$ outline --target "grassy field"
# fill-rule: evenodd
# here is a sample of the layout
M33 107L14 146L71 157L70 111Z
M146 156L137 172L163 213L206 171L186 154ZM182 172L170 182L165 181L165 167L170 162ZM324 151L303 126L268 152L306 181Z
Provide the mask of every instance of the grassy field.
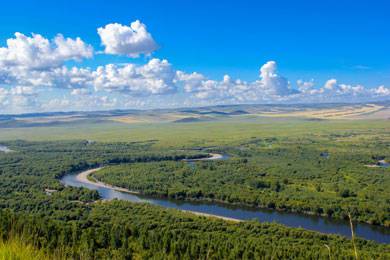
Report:
M312 137L321 138L333 134L341 136L350 133L354 134L343 139L351 141L361 138L372 138L375 131L375 138L386 138L390 128L390 120L333 120L313 121L302 119L280 118L270 118L246 117L236 118L210 122L184 123L156 123L128 124L108 122L96 123L78 123L62 126L40 127L0 128L0 140L13 140L18 139L34 141L59 140L74 140L78 139L109 142L118 141L135 141L158 140L158 145L179 147L184 146L204 145L209 146L215 145L234 144L242 140L254 137L264 138L269 137Z

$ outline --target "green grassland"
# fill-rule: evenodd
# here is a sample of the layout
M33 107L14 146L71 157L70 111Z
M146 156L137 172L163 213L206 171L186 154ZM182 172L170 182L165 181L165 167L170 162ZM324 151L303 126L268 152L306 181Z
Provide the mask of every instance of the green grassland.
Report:
M133 141L158 140L157 145L162 146L177 147L203 145L234 145L243 140L253 137L311 137L319 138L333 134L338 135L348 135L347 141L359 140L359 138L371 137L382 138L382 134L387 134L390 127L390 120L329 120L313 121L305 119L277 118L269 118L250 116L241 116L233 118L209 122L185 123L142 123L128 124L105 121L97 123L89 123L81 122L70 125L45 127L0 128L0 140L13 140L18 139L34 141L63 140L89 140L110 142L121 141Z

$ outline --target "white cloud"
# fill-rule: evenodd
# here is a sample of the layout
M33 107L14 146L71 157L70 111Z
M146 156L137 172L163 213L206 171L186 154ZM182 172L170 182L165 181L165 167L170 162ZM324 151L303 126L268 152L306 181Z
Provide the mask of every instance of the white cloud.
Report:
M360 85L353 85L338 83L337 79L330 79L320 88L315 87L314 80L309 81L297 80L298 91L293 89L287 79L276 72L276 62L268 62L260 68L260 80L248 82L232 78L227 74L220 80L212 80L197 72L188 73L181 71L176 71L167 60L152 59L144 65L128 64L118 65L110 64L99 67L95 70L75 67L69 68L65 66L57 67L46 70L28 70L18 67L12 67L10 75L4 74L7 81L12 83L10 88L0 88L0 106L2 110L20 111L16 107L23 110L42 109L46 111L55 110L86 110L106 108L144 107L170 107L192 105L204 105L250 103L279 103L283 102L300 103L327 102L352 102L371 101L388 99L390 95L390 89L383 86L370 89ZM38 97L48 88L53 89L58 88L69 89L68 95L58 98L53 98L41 105Z
M0 108L12 111L17 112L23 111L23 109L29 109L35 107L38 103L37 93L35 89L31 87L25 86L16 86L9 89L0 88Z
M233 81L229 75L225 75L222 81L217 81L208 79L201 74L195 72L191 74L187 74L181 71L178 71L176 77L176 82L182 85L184 90L189 93L193 93L194 97L201 99L216 99L220 101L224 100L230 102L250 102L263 101L273 99L277 100L290 95L299 93L298 91L292 89L287 79L277 73L277 66L275 61L269 61L260 68L260 79L253 82L246 82L239 79Z
M337 87L337 80L333 78L328 80L327 80L324 86L325 89L330 90L331 90Z
M337 79L332 78L326 81L323 87L319 88L314 88L312 87L307 90L303 91L299 94L289 100L301 103L309 103L316 102L320 103L333 102L345 102L350 103L357 102L380 101L386 100L390 94L390 89L382 86L375 88L367 88L361 85L352 85L348 84L338 83Z
M373 89L373 92L376 94L384 96L390 96L390 88L386 88L386 87L382 85L377 88Z
M186 74L185 72L181 71L177 71L176 74L176 81L178 82L182 82L185 84L183 85L184 91L185 91L189 93L192 92L196 92L199 86L201 86L203 81L206 80L205 76L196 72L194 72L190 74Z
M15 33L15 38L7 39L7 47L0 47L0 66L15 67L15 66L30 69L46 69L61 66L65 62L71 60L79 61L84 58L91 58L93 54L93 50L91 46L86 44L79 38L73 39L69 38L65 38L60 34L58 35L51 41L38 34L32 34L31 38L19 32Z
M5 107L8 103L8 90L4 88L0 88L0 108L1 108Z
M18 95L29 96L34 95L36 94L35 89L29 86L17 86L13 88L8 92L12 95Z
M232 83L229 75L225 75L222 81L211 80L206 78L204 75L195 72L188 74L181 71L177 71L176 74L175 83L182 88L185 93L190 93L194 97L200 99L217 99L230 98L231 94L230 91L234 91L233 89L235 86L233 82Z
M323 88L320 88L318 92L323 93L328 96L337 95L346 95L346 94L354 96L365 93L366 91L365 87L361 85L351 86L353 85L345 84L339 84L337 80L333 78L326 81Z
M72 104L70 100L66 98L53 98L55 99L50 99L50 100L42 104L40 108L44 111L51 111L68 110L72 110L73 108Z
M52 41L38 34L34 34L30 37L16 32L14 38L8 39L6 47L0 47L0 111L36 111L42 109L47 111L54 110L93 110L102 108L147 107L169 107L193 105L205 105L247 103L269 103L355 102L385 100L390 99L390 88L383 86L368 88L363 86L340 83L334 78L327 80L322 87L316 87L313 80L306 81L298 80L294 86L277 71L277 62L269 61L260 67L258 79L250 82L231 78L228 74L219 80L211 79L198 72L187 72L176 70L166 59L151 59L143 65L128 63L120 65L106 64L95 69L79 66L71 67L68 61L79 61L93 56L93 48L79 38L73 39L57 35ZM151 54L158 47L143 23L137 21L128 26L110 24L98 30L106 53L124 55L131 57Z
M11 96L11 106L17 111L21 109L27 109L35 107L38 101L37 100L37 99L30 96L20 95L15 95Z
M76 96L83 96L90 95L91 93L89 89L85 89L86 88L82 89L74 89L71 91L71 95Z
M112 108L116 106L118 101L117 98L111 98L107 96L103 96L96 99L95 98L95 102L96 106L107 108Z
M127 26L116 23L109 24L104 27L98 28L98 33L105 48L104 52L107 54L112 54L125 55L133 58L138 57L142 54L149 55L158 48L158 46L151 35L147 30L146 26L138 20L136 20L129 25L131 26Z
M311 90L312 90L312 89L315 85L314 81L313 79L309 81L304 81L300 79L301 80L297 80L297 84L299 91L303 92L307 92Z
M51 72L47 73L47 78L46 82L48 83L50 87L61 88L66 88L70 89L77 88L85 88L91 86L93 78L90 69L86 68L78 68L76 67L68 68L64 66L63 67L57 68Z
M135 96L141 96L174 93L176 90L176 85L174 84L175 72L167 60L152 59L146 64L142 66L138 66L133 64L128 64L124 66L118 66L111 64L99 67L93 73L94 80L93 84L96 90L102 90L112 92L120 92Z
M69 68L65 66L43 70L31 70L23 68L17 67L12 68L8 68L6 76L3 81L0 78L0 83L4 84L13 85L19 85L36 87L65 88L70 88L68 89L77 88L83 88L91 85L92 78L91 71L87 68L79 68L75 67Z
M42 88L84 88L91 81L89 69L80 69L76 67L69 68L64 65L67 61L79 61L84 58L89 58L93 56L93 50L91 46L86 44L79 38L74 39L66 38L59 34L51 41L38 34L34 34L30 37L20 33L15 33L15 38L7 39L7 47L0 47L0 84L8 86L7 92L2 91L1 95L2 103L8 111L18 111L21 109L29 109L36 108L39 104L39 93L42 92Z
M261 81L260 79L261 86L267 93L268 94L279 96L284 96L292 94L297 91L295 91L291 90L290 84L286 78L278 74L277 73L277 65L275 61L268 61L267 63L263 65L260 69L260 75Z
M85 44L78 36L75 40L70 38L65 38L60 34L55 37L54 41L56 46L54 55L55 54L57 59L68 60L74 60L79 61L85 58L91 58L93 55L93 49L91 45L89 45Z

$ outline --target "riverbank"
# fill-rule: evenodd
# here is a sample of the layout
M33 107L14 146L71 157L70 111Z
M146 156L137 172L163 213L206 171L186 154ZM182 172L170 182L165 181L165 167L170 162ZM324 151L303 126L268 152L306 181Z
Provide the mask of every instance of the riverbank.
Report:
M76 175L76 180L83 183L103 188L111 189L119 192L123 192L131 194L140 195L141 195L141 193L136 191L132 191L128 189L119 187L104 183L98 180L92 176L90 175L92 174L104 168L105 167L98 167L100 168L90 169L82 172ZM186 213L188 213L193 214L199 216L213 218L221 219L226 221L239 222L244 221L236 218L227 217L211 214L199 212L188 210L179 210ZM223 157L222 155L218 154L212 154L211 158L217 158L219 159Z
M119 192L123 192L133 194L139 195L141 193L134 191L128 190L128 189L115 186L101 182L92 177L90 175L104 168L105 167L98 167L100 168L96 168L84 171L76 175L76 180L83 183L96 186L99 187L111 189ZM89 179L92 178L93 178L93 181Z
M366 167L375 168L388 168L390 167L390 163L384 160L379 160L376 164L366 165L365 165Z
M221 160L225 158L226 156L221 154L215 153L209 153L209 157L194 159L183 159L183 161L188 162L202 161L215 160Z
M178 200L155 196L149 196L138 191L134 191L105 183L96 179L92 174L104 168L104 167L97 168L84 171L76 175L67 175L62 178L61 182L66 185L78 187L84 187L97 190L102 199L98 201L109 201L114 199L131 201L138 203L148 203L166 208L173 208L180 211L199 216L210 218L216 218L227 221L238 222L256 219L261 222L274 222L285 225L290 227L301 228L328 234L338 234L349 238L351 233L349 222L344 220L322 217L306 212L306 214L292 212L283 210L247 207L244 205L234 205L222 201L188 200ZM376 241L380 243L390 243L388 230L379 226L368 225L361 222L356 224L356 235L363 238ZM223 155L213 154L203 159L216 160L227 158Z
M241 222L244 221L239 219L233 218L220 216L212 214L205 213L192 211L186 210L180 210L183 212L193 214L199 216L213 218L221 219L227 221L237 222Z
M137 203L147 203L159 206L165 208L173 208L180 211L204 217L217 218L223 220L237 222L257 219L259 222L274 222L285 225L290 227L301 228L326 234L338 234L349 238L351 234L349 221L325 218L314 216L284 212L259 209L247 209L243 207L231 207L228 205L222 205L218 203L187 201L180 201L161 198L144 196L138 192L134 192L127 189L113 186L99 181L95 182L91 178L91 174L98 171L104 167L97 168L84 171L76 175L68 175L63 177L61 182L66 185L98 190L102 200L96 201L109 201L114 199L131 201ZM355 226L357 236L369 240L373 240L382 243L390 243L389 236L387 229L361 223Z
M87 184L94 185L99 187L112 189L116 191L129 193L132 194L140 195L141 193L137 191L133 191L128 189L112 185L104 183L98 180L92 176L90 175L104 168L104 166L101 167L87 170L80 173L76 175L76 180ZM216 153L209 153L209 157L196 159L183 159L182 161L190 162L191 161L196 161L217 160L221 160L225 158L226 156Z

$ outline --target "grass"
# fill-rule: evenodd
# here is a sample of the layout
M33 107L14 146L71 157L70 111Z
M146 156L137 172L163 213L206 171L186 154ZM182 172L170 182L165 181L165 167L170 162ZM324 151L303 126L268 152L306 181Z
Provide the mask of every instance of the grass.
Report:
M164 147L178 147L224 145L234 145L237 141L254 137L262 138L271 137L320 137L324 135L335 134L342 134L350 132L354 132L359 133L359 138L365 138L361 133L368 133L373 130L379 133L386 133L390 126L390 121L382 120L340 120L310 121L302 119L270 118L266 118L246 116L241 116L243 117L212 122L181 123L153 123L125 124L112 122L94 123L76 123L73 125L68 125L52 127L39 127L5 128L0 129L0 141L20 139L33 141L54 140L88 139L96 141L104 141L108 142L117 141L142 141L154 139L158 141L157 145ZM350 139L355 138L351 135Z
M349 223L350 223L351 235L352 235L351 238L354 251L355 259L358 260L359 258L357 249L355 241L355 235L354 228L351 215L352 214L348 213Z
M19 238L14 238L4 241L0 240L0 260L31 260L54 259L61 259L59 258L50 257L41 250L35 248L31 245L25 243Z

